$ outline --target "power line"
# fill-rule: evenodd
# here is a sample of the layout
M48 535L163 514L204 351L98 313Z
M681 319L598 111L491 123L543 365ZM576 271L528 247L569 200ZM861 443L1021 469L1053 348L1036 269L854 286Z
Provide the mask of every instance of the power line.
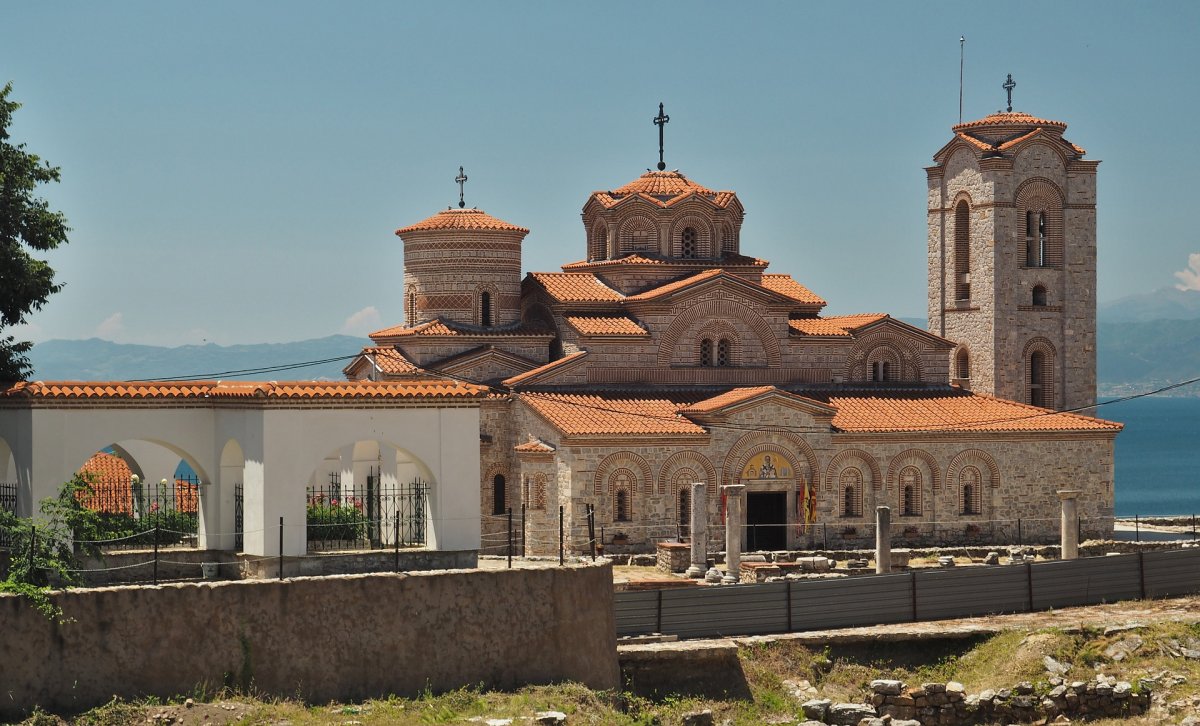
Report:
M914 426L904 430L914 432L950 432L982 426L1009 423L1063 414L1072 414L1130 400L1159 394L1200 382L1200 376L1184 381L1090 405L1060 410L1039 410L1025 415L978 420L933 426ZM357 358L362 352L350 355L279 365L173 377L135 379L140 382L191 381L246 376L297 369ZM435 369L422 368L428 374L485 388L493 392L506 395L521 395L546 399L573 394L530 391L523 392ZM641 411L634 411L577 401L564 402L565 405L650 420L678 423L688 419L681 414L664 415ZM812 433L811 428L786 425L768 426L742 425L725 422L704 424L704 428L757 432ZM588 393L598 397L603 397L603 393ZM1019 402L1009 402L1019 406L1028 406Z

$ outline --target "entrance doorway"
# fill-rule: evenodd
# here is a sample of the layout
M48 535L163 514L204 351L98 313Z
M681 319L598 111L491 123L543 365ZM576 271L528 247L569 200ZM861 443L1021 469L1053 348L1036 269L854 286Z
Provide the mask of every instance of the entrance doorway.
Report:
M781 550L786 549L787 533L787 492L747 492L747 516L746 551Z

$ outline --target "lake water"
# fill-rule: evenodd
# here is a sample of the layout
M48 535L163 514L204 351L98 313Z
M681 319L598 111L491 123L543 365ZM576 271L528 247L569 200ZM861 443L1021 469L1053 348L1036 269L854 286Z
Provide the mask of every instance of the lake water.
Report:
M1097 416L1124 423L1126 428L1116 439L1115 464L1116 516L1131 516L1135 514L1200 514L1200 397L1174 398L1153 396L1103 405L1097 409Z

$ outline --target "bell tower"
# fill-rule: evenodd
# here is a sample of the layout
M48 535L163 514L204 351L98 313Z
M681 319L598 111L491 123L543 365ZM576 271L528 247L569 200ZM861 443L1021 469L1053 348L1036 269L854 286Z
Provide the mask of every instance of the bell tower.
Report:
M956 343L950 366L952 381L973 391L1053 409L1086 409L1096 402L1096 178L1098 161L1084 160L1085 150L1062 137L1067 124L1013 111L1009 110L953 126L954 137L934 157L934 165L926 169L928 185L928 329ZM1004 85L1011 95L1012 79Z

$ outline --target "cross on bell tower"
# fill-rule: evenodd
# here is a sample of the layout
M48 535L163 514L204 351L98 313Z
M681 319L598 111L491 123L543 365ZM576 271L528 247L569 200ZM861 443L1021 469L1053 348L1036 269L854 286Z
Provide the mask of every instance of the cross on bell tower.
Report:
M663 158L664 125L670 121L669 116L664 114L664 104L660 102L658 115L652 121L658 127L659 145L659 160L657 167L659 171L664 171L666 167Z
M1016 85L1011 74L1008 74L1006 82L1001 86L1007 91L1007 112L1012 113L1012 92Z
M464 172L464 168L460 166L458 175L455 179L460 188L460 199L458 205L460 209L465 207L464 196L464 185L468 178Z

